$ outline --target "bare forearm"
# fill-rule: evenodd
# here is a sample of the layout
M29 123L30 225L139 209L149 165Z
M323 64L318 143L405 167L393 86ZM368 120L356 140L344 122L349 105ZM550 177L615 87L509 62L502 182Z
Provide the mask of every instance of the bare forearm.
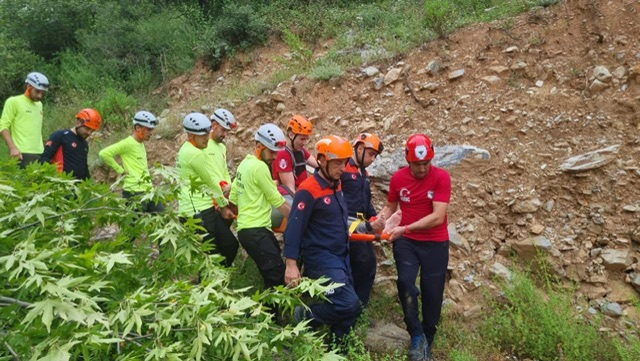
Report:
M9 148L15 148L15 145L11 136L11 134L9 130L7 129L5 129L1 131L3 137L6 143Z
M424 230L432 228L441 225L444 221L444 216L442 216L432 213L415 222L405 225L411 232L419 230Z

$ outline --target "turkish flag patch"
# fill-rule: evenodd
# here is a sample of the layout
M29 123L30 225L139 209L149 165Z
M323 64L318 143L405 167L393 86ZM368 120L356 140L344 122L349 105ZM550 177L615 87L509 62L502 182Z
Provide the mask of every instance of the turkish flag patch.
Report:
M306 206L304 202L299 202L297 206L297 209L301 211L305 209L305 205Z
M323 201L326 205L330 205L331 203L331 198L327 196L328 197L324 197Z

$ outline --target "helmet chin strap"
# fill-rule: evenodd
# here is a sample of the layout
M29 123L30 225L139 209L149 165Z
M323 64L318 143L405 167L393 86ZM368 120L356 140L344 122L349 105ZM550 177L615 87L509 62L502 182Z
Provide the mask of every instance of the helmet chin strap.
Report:
M298 135L297 133L293 133L294 135L294 137L293 138L289 138L289 139L291 142L291 150L295 151L296 150L295 147L295 141Z
M324 178L334 185L339 181L339 179L335 179L329 175L328 166L328 161L327 163L323 168L322 164L318 163L320 171Z

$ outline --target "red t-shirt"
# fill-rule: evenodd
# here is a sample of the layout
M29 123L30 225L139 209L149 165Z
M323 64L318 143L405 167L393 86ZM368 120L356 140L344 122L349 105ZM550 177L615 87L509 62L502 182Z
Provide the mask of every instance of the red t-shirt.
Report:
M294 152L296 160L293 159L290 151L286 149L279 151L276 158L272 163L272 176L274 180L280 181L278 173L283 172L291 172L294 174L295 182L295 187L298 188L303 181L308 178L308 173L306 169L306 160L312 155L304 147L302 151Z
M449 173L443 169L431 165L428 175L422 179L415 178L411 172L410 167L406 167L399 170L393 175L390 184L388 199L389 202L398 202L402 213L402 218L399 226L409 225L430 214L433 212L433 201L440 202L449 203L451 195L451 181ZM441 242L449 240L447 217L445 214L444 222L440 225L429 229L413 231L405 237L415 240L422 241L430 241Z

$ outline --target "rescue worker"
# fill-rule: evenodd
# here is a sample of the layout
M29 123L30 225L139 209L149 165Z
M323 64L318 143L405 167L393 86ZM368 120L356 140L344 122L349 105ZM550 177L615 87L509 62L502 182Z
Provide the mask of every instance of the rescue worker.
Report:
M384 229L385 221L384 217L376 218L376 211L373 206L370 182L366 168L371 165L384 148L382 143L376 135L368 133L360 133L352 142L354 153L349 160L341 177L341 186L347 205L349 217L364 222L367 232L379 233ZM377 263L373 242L351 241L350 246L350 259L355 290L364 308L368 305L376 273Z
M46 162L56 164L59 172L63 172L71 174L78 180L90 179L90 175L87 161L88 157L89 146L86 140L93 132L99 130L102 122L101 114L96 110L91 108L87 108L81 110L76 116L76 124L74 128L56 131L51 134L45 145L44 150L39 159L42 164Z
M205 151L210 137L211 123L206 115L199 113L190 113L183 119L183 126L188 138L179 151L177 159L177 169L183 184L179 196L179 212L185 217L192 217L200 219L205 230L204 234L203 243L213 243L214 249L210 251L224 256L224 265L230 268L239 248L237 242L229 242L225 239L214 238L216 222L216 209L214 205L214 199L223 218L231 219L236 216L228 206L228 202L222 193L219 185L211 177L213 165ZM193 178L205 185L197 188L191 184Z
M431 140L425 134L414 134L406 141L405 154L409 166L399 169L391 178L387 204L380 213L388 218L399 205L401 212L401 223L389 231L390 235L389 241L393 243L393 251L398 277L397 283L398 295L404 314L404 319L412 341L409 356L411 361L432 361L431 348L440 318L449 256L449 236L447 226L447 210L451 195L451 180L448 172L431 164L435 154ZM422 303L422 323L420 319L418 294ZM420 288L416 287L416 279L420 271Z
M273 179L278 182L280 192L284 195L289 194L293 196L297 188L304 180L308 178L307 163L315 169L318 165L316 160L306 148L306 146L312 134L312 126L311 122L301 115L295 115L289 121L287 125L287 144L284 149L277 154L277 157L272 164L272 169Z
M298 305L294 311L294 317L298 322L308 318L317 323L329 325L336 344L340 345L344 337L351 331L361 310L359 299L354 289L349 258L349 233L347 204L342 192L340 180L348 161L354 153L352 147L347 139L332 135L316 142L316 154L319 165L313 175L301 184L294 197L288 224L284 234L284 255L286 259L285 281L287 285L296 285L301 276L297 262L301 261L304 267L305 276L315 279L325 276L332 282L343 284L343 286L333 289L325 294L329 301L313 304L307 310Z
M43 113L42 99L49 88L49 82L47 78L44 74L37 72L33 72L28 74L25 80L26 85L26 89L24 93L20 95L9 97L5 102L0 120L0 131L9 149L10 156L19 160L21 168L25 168L29 164L38 160L44 151L42 135Z
M217 184L224 196L228 199L231 186L231 178L228 170L227 161L227 149L224 141L227 136L237 125L236 120L232 113L225 109L216 109L210 118L212 124L212 128L208 145L205 151L210 159L211 167L208 168L212 171L211 176L215 184ZM225 219L222 215L218 208L214 213L215 230L214 237L225 244L234 244L238 245L238 241L230 228L233 222L233 218ZM227 206L235 213L237 213L234 203Z
M125 199L130 200L134 197L140 196L149 192L153 186L150 175L148 165L146 148L144 143L150 140L158 123L157 118L151 112L145 111L138 111L133 118L133 131L132 135L99 151L100 158L120 175L124 177L123 190L122 194ZM151 200L145 200L140 205L141 211L149 213L155 213L164 211L165 207L162 203L155 202ZM118 164L115 157L120 157L122 165Z
M271 218L272 206L277 208L286 218L289 214L290 206L278 191L275 184L272 180L269 166L286 144L284 134L281 129L274 124L269 123L261 126L255 134L255 147L254 154L248 154L238 167L231 189L230 200L238 206L237 230L239 242L255 262L264 282L264 288L271 288L284 284L284 275L285 267L281 254L280 246L272 230Z

